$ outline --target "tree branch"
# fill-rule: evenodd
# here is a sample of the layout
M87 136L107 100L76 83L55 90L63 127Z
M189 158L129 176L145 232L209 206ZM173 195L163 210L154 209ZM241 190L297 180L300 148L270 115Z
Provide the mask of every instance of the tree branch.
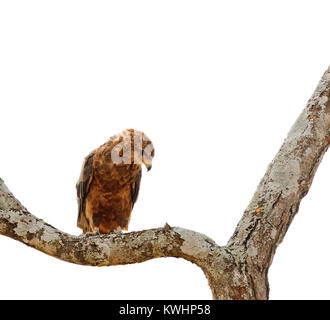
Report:
M313 95L291 129L286 139L274 159L269 166L252 199L228 244L234 255L247 269L256 289L256 298L268 298L268 285L267 274L277 247L283 239L299 207L302 198L308 193L316 171L323 157L329 146L330 140L330 66L323 76ZM266 282L266 286L261 284Z
M201 234L180 228L172 228L167 225L163 228L160 228L128 233L90 236L76 236L64 233L31 214L26 210L12 194L0 178L0 233L19 241L38 250L62 260L82 265L101 266L120 265L143 262L154 258L165 257L181 257L192 262L197 263L201 262L203 256L207 254L211 248L217 246L213 240Z
M211 239L200 233L176 227L168 227L120 234L79 237L62 232L29 213L7 188L0 178L0 234L10 237L47 254L65 261L82 265L105 266L137 263L160 257L174 257L186 259L202 268L208 280L215 299L267 299L269 290L267 274L277 247L283 238L298 210L301 200L308 192L319 164L330 143L330 66L323 76L314 94L290 131L281 148L267 170L234 233L226 246L220 247Z

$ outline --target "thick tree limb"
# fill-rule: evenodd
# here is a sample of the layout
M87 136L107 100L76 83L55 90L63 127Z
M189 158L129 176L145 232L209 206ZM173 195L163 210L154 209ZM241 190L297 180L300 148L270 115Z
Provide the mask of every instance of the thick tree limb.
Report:
M303 111L291 129L286 139L274 159L269 166L265 175L261 181L253 198L245 212L227 246L232 251L238 262L243 264L247 271L253 285L255 297L262 299L268 298L268 287L267 274L277 247L283 238L299 208L300 202L309 190L315 173L323 157L329 146L330 140L330 66L323 76L317 88Z
M137 263L160 257L174 257L183 258L201 267L207 277L215 299L267 299L269 290L267 276L275 251L285 234L299 208L300 202L309 190L315 173L330 143L330 68L327 69L314 94L292 128L278 153L269 166L252 199L228 244L222 247L206 236L196 232L176 227L172 228L167 225L163 228L154 229L115 235L105 235L85 237L77 237L60 231L29 213L12 194L0 178L0 234L13 238L47 254L72 263L97 266L105 266Z

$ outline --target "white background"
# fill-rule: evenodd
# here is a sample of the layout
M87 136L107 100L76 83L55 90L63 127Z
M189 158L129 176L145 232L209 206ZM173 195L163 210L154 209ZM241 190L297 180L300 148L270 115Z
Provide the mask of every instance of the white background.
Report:
M75 186L84 156L107 140L111 135L130 127L142 130L153 140L156 152L152 171L144 172L139 198L132 215L130 231L162 226L165 222L204 233L220 244L226 244L266 169L330 62L329 21L330 1L81 1L10 1L0 1L0 175L17 198L34 214L63 231L77 235L81 232L76 226L77 211ZM25 298L178 299L210 299L211 293L202 271L191 263L173 258L155 260L136 265L99 268L73 265L48 256L6 237L0 237L1 273L0 298ZM269 275L270 299L329 299L329 228L330 222L329 191L330 155L326 154L309 193L301 204L300 210L275 256Z

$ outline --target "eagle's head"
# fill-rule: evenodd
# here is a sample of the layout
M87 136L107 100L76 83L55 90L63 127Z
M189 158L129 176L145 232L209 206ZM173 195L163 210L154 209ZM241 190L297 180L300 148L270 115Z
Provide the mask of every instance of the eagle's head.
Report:
M142 146L142 152L141 150L142 156L142 162L146 167L148 171L152 168L152 162L155 152L154 147L150 139L144 134L143 133Z
M128 130L131 132L132 138L132 145L134 145L134 162L137 163L141 164L143 163L146 167L148 171L152 168L152 161L154 156L155 150L154 152L154 147L151 141L142 131L131 129Z
M133 129L127 129L118 135L113 136L110 140L113 144L112 152L111 153L112 161L119 164L123 162L127 165L135 164L140 165L143 163L146 167L148 171L152 168L152 161L155 153L153 144L149 138L141 131Z

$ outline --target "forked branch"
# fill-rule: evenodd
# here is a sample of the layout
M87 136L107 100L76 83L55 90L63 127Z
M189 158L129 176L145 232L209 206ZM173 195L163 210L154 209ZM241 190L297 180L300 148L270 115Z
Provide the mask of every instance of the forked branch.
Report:
M330 143L330 66L323 76L316 90L289 133L281 148L268 168L234 233L226 246L219 246L211 239L197 232L167 225L161 228L115 235L105 235L82 237L73 236L59 230L30 214L12 194L0 178L0 234L13 238L47 254L68 262L85 265L104 266L138 263L151 259L162 257L172 257L183 258L201 267L209 281L214 299L267 299L269 291L268 280L268 271L277 247L285 235L299 207L301 200L308 192L317 169Z

